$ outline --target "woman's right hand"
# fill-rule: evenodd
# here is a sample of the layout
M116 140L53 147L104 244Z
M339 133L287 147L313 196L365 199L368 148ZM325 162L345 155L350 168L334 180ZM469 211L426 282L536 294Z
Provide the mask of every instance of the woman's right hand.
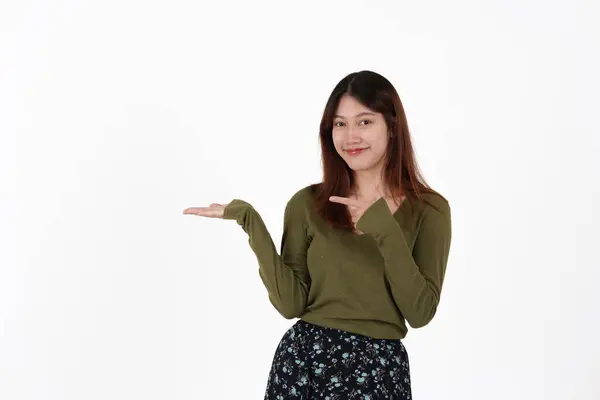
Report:
M212 203L209 207L191 207L184 210L183 213L184 214L196 215L211 218L223 218L225 208L227 204Z

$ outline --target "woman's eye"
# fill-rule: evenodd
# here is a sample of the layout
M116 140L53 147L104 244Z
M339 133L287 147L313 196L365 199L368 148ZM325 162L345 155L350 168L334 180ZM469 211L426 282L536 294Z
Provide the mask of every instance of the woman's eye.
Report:
M371 120L365 119L366 120L361 120L360 123L366 125L371 124L372 122ZM344 125L344 122L339 121L334 123L334 127L340 127Z

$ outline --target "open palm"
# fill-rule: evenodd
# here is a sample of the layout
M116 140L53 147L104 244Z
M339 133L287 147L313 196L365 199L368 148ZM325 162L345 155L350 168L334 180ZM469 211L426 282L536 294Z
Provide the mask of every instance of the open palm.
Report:
M227 204L212 203L209 207L191 207L184 210L182 214L187 214L200 216L212 218L223 218L225 208Z

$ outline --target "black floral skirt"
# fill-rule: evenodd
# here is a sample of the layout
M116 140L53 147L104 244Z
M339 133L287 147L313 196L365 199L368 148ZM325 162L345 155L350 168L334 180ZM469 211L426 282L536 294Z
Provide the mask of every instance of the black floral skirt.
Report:
M408 355L401 341L390 339L377 339L337 329L318 326L299 319L284 335L276 349L266 388L264 400L309 399L331 400L352 399L368 400L385 399L403 400L412 398Z

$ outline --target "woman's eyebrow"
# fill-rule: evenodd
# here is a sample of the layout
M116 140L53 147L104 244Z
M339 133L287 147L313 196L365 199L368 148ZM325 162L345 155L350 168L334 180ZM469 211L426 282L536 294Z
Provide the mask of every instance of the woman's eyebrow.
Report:
M372 115L374 116L376 114L369 112L363 112L356 115L355 116L355 117L359 117L365 115ZM334 118L341 118L345 119L346 117L339 115L335 115Z

